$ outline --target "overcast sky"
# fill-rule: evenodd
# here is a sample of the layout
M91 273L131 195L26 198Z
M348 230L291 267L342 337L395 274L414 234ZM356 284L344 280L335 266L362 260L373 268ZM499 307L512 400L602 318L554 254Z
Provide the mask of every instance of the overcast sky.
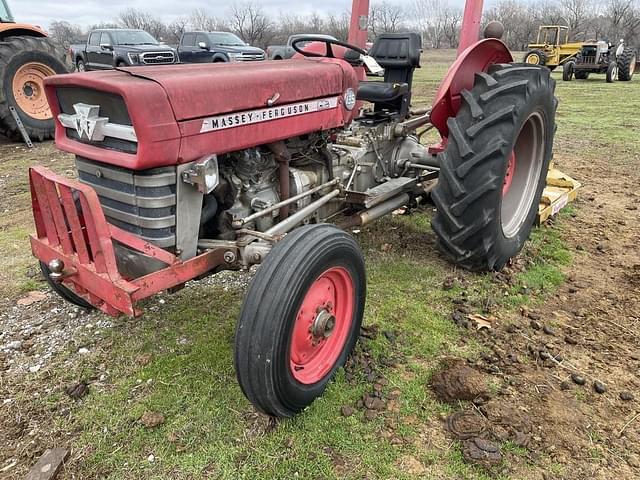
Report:
M187 15L196 8L205 8L213 15L223 16L234 1L203 0L87 0L7 0L17 21L37 24L46 28L54 20L63 20L84 26L104 22L112 21L120 11L132 7L153 13L167 21L183 15ZM263 0L258 3L261 3L266 11L274 16L295 6L296 11L302 13L341 13L351 7L351 0L317 0L313 1L277 0ZM395 3L407 5L411 4L413 0L389 0ZM451 3L463 5L463 0L455 0Z

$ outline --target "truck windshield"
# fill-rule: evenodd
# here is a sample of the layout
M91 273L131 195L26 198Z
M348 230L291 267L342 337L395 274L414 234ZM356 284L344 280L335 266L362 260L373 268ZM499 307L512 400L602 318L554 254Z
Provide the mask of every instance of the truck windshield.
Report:
M14 22L14 19L8 6L5 1L6 0L0 0L0 21L3 22Z
M225 32L213 32L209 34L210 41L214 45L239 46L245 46L246 44L240 38L235 35L231 33Z
M113 36L117 45L157 45L158 41L145 31L132 31L122 30L120 31L116 31L112 33Z

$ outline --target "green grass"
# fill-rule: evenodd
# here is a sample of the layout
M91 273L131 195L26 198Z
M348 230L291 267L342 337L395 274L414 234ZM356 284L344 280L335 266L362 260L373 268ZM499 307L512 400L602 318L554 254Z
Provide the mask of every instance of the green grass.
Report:
M464 463L459 445L449 445L437 418L452 408L437 402L425 385L444 354L474 358L482 348L472 340L460 343L461 332L450 319L455 299L464 294L477 312L500 309L501 313L515 312L521 305L540 303L564 281L563 268L573 260L562 237L562 225L570 220L569 210L552 225L535 230L522 255L527 267L516 274L511 286L498 281L493 274L472 274L455 269L438 255L430 225L430 206L406 216L390 217L365 229L357 236L367 258L368 290L365 324L378 326L381 335L366 344L374 358L399 357L398 366L379 368L389 381L388 390L399 389L398 411L388 411L373 421L363 421L361 410L349 418L339 415L342 405L352 405L372 387L360 372L350 384L341 371L324 396L296 418L273 423L255 414L236 383L232 357L234 325L242 303L243 289L194 284L165 301L149 300L144 318L119 321L81 362L47 371L48 381L63 385L85 378L97 378L107 370L105 382L92 386L89 396L75 404L59 391L36 398L17 398L48 409L70 407L70 418L56 420L55 428L62 432L74 432L74 459L66 468L78 478L132 479L137 478L358 479L415 478L417 474L402 470L403 459L410 457L421 463L424 478L457 479L507 478ZM557 85L560 99L557 159L596 154L595 148L611 149L625 141L622 153L638 151L640 137L631 138L631 102L625 102L631 88L638 94L638 83L610 85L596 80ZM32 261L26 248L27 222L7 221L0 227L0 241L7 294L35 286L24 274ZM415 81L414 103L430 100L452 57L450 52L428 53ZM146 411L162 412L166 422L154 429L145 428L138 419ZM18 193L13 204L24 220L28 214L28 199ZM442 283L450 276L464 277L466 286L443 290ZM443 442L431 444L423 439L425 425L435 425L426 436L441 436ZM505 445L505 451L516 458L525 455L517 446ZM381 334L387 330L400 334L395 344ZM142 366L137 360L143 354L151 355L151 363ZM1 165L5 175L17 168L15 164ZM56 164L59 171L68 168L69 158ZM402 438L402 445L393 445L389 435ZM33 159L28 155L19 167L23 170ZM612 160L621 164L629 157L621 155Z

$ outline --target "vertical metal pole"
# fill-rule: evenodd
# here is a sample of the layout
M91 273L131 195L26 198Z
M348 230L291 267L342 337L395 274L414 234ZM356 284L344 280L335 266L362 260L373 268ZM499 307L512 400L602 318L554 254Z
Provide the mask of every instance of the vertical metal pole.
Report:
M465 6L463 21L461 29L459 45L457 52L459 55L470 46L477 42L480 36L480 27L482 18L483 4L483 0L467 0Z
M368 37L368 26L369 0L353 0L349 33L348 38L348 43L352 44L364 49L366 45Z

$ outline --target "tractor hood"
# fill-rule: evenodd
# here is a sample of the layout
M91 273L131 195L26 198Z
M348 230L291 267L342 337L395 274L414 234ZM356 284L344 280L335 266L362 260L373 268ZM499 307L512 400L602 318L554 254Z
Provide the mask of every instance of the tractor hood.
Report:
M63 150L87 158L136 170L189 162L207 155L228 153L309 133L343 126L353 119L356 110L346 108L345 98L350 100L358 85L357 77L352 67L344 61L335 59L298 59L281 62L258 62L231 64L198 64L155 67L120 68L114 71L61 75L49 78L45 81L48 100L56 117L56 144Z

